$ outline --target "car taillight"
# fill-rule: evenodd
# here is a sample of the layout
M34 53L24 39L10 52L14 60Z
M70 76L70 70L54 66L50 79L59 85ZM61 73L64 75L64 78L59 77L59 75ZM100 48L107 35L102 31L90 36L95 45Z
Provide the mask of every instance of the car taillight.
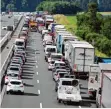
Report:
M90 91L87 92L90 94L92 94L92 92Z
M6 79L8 79L7 75L5 78Z
M12 86L10 85L9 85L7 86Z
M23 87L23 85L19 86L22 87Z

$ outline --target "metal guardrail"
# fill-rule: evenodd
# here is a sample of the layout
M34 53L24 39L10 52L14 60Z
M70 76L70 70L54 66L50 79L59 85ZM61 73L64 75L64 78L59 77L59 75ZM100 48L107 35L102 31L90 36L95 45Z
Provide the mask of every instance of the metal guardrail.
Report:
M22 16L20 16L18 20L19 21L16 26L12 32L10 31L2 38L0 42L0 46L1 48L5 45L8 40L10 40L11 37L15 31L19 24L22 18Z
M4 75L6 72L8 66L11 58L13 54L13 44L9 52L7 57L6 58L6 59L3 64L0 71L0 78L3 79ZM4 86L0 94L1 99L0 100L0 106L1 106L4 95L5 94L6 86ZM11 38L11 37L18 26L21 20L22 20L22 15L19 19L19 21L16 27L15 26L15 30L14 30L12 34L11 32L11 35L6 37L8 38L7 39ZM1 86L2 85L1 82L3 81L0 81Z

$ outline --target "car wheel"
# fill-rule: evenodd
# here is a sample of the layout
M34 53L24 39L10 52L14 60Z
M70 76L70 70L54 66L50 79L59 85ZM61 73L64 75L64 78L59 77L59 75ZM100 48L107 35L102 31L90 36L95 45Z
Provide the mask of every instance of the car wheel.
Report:
M6 94L9 94L9 91L7 91Z
M61 104L61 100L57 98L59 104L60 102Z
M57 88L55 88L55 92L57 92Z
M21 92L22 95L24 95L24 92Z

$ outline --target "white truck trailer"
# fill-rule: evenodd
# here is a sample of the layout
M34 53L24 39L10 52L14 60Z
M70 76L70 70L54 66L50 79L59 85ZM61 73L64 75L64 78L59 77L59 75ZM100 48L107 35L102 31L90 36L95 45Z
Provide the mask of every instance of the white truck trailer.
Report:
M96 95L96 103L97 107L109 107L109 105L111 109L111 81L109 86L109 83L108 83L106 78L103 78L107 75L111 75L111 64L105 63L99 63L99 66L101 71L102 72L98 73L98 79L97 84L98 82L98 87ZM111 80L111 77L109 77L110 78Z
M72 73L76 75L76 77L88 78L86 77L88 77L89 67L90 64L94 64L94 61L95 51L93 46L87 42L83 41L67 41L65 44L65 55L66 61L67 59L71 68Z
M102 82L102 86L101 89L102 87L101 100L101 108L111 108L111 73L106 73L104 74L103 75Z

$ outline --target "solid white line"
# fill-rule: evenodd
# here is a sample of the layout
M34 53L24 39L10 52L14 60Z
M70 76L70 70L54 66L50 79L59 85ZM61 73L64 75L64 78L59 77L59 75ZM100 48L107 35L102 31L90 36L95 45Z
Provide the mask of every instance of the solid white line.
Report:
M37 74L38 76L38 72L36 72Z
M40 103L40 108L42 108L42 103Z
M78 107L81 108L81 106Z
M39 80L37 80L37 83L39 83Z
M38 94L40 95L40 90L38 90Z

